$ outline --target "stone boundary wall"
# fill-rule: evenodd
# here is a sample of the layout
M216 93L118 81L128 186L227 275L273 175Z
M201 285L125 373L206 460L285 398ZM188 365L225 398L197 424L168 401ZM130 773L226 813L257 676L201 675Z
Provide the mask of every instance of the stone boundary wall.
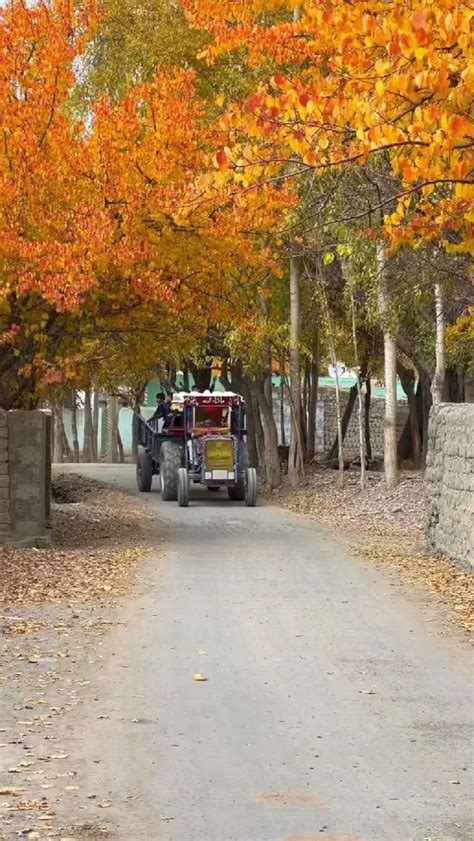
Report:
M426 475L429 498L428 519L428 540L434 550L450 556L474 569L474 404L442 404L431 409L429 429L429 444Z
M318 400L316 410L316 452L321 455L327 453L330 449L337 433L336 400L335 389L322 387L318 391ZM372 397L370 411L370 428L373 457L383 457L384 449L384 429L385 403L384 399ZM344 442L344 453L347 458L359 456L358 403L357 398ZM409 414L407 402L398 402L398 438L400 437ZM280 420L280 391L274 390L273 395L273 407L279 435L279 442L281 445ZM290 407L285 399L284 413L285 419L285 443L289 445L291 426ZM346 389L341 394L341 411L342 415L349 399L349 393Z
M48 414L38 411L12 411L8 413L0 409L0 546L33 546L40 547L49 545L51 538L50 513L51 468L50 440L51 436L51 418Z

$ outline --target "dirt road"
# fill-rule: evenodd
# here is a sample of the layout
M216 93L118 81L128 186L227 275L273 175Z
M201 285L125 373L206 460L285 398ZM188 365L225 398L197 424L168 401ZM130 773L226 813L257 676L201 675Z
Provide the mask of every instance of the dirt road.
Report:
M145 502L164 525L166 540L144 564L138 588L121 609L121 624L104 637L98 656L83 676L91 685L77 713L69 717L59 744L74 760L74 774L80 789L71 807L77 826L81 815L83 828L69 834L76 839L105 837L122 841L419 841L473 841L474 821L469 801L472 712L469 649L463 639L443 634L434 608L392 586L393 580L358 559L353 559L321 529L271 505L249 510L218 495L198 493L187 511L151 492ZM132 467L83 466L82 473L129 491L135 489Z

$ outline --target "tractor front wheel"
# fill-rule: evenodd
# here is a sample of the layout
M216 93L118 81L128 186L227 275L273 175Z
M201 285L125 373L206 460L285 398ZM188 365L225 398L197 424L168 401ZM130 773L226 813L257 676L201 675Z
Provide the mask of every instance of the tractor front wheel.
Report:
M258 490L258 484L257 473L255 468L248 468L246 472L245 503L247 507L254 507L256 506Z
M136 469L137 482L138 490L143 493L150 492L153 478L153 463L151 454L146 452L144 448L140 446L138 453Z
M161 492L163 501L176 501L178 497L178 472L182 464L182 452L179 445L169 442L164 442L161 447L160 455Z
M189 479L188 472L186 468L181 467L178 471L178 487L177 494L179 507L188 507L189 503Z

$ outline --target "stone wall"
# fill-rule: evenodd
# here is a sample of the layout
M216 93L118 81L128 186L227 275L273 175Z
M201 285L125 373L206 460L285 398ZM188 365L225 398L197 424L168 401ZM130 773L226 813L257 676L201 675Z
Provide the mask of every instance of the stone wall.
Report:
M334 388L320 388L318 392L318 399L316 411L316 453L323 455L329 451L335 439L337 432L336 397ZM373 457L383 457L384 447L384 428L385 400L378 398L372 398L370 412L370 428ZM344 445L344 452L347 459L359 455L358 401L357 399L346 434ZM407 402L399 402L398 407L398 437L400 437L409 413ZM280 416L280 392L275 390L273 394L273 405L281 445ZM286 400L284 409L285 423L285 443L289 444L291 425L290 410ZM349 399L349 391L341 391L341 411L342 415Z
M48 414L41 412L5 412L0 409L0 545L44 546L50 542L51 529L50 522L51 455L50 453L51 419Z
M428 538L432 548L474 567L474 404L443 404L431 410L429 430L429 445L426 474L429 498Z

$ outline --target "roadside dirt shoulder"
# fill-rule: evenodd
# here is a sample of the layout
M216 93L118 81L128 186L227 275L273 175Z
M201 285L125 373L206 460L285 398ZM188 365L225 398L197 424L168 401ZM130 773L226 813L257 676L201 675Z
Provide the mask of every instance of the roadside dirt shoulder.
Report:
M329 469L318 468L309 473L303 485L294 491L286 484L272 495L273 499L286 508L305 517L315 520L327 527L352 551L382 567L399 572L404 584L411 583L428 591L438 604L446 608L446 620L471 635L474 631L474 576L451 559L435 555L426 548L427 498L423 476L418 473L404 473L398 487L393 491L386 490L382 474L368 473L367 488L361 491L359 473L350 471L346 472L344 489L339 487L337 472Z
M30 549L0 550L0 688L1 700L0 733L0 840L5 841L21 838L37 841L54 838L78 841L110 837L106 817L107 800L98 792L89 792L72 756L65 749L72 721L76 721L91 692L90 676L99 659L104 633L120 622L120 601L133 590L141 564L150 550L158 545L162 537L151 514L131 495L106 488L98 483L72 474L55 476L53 489L54 545L51 549Z

